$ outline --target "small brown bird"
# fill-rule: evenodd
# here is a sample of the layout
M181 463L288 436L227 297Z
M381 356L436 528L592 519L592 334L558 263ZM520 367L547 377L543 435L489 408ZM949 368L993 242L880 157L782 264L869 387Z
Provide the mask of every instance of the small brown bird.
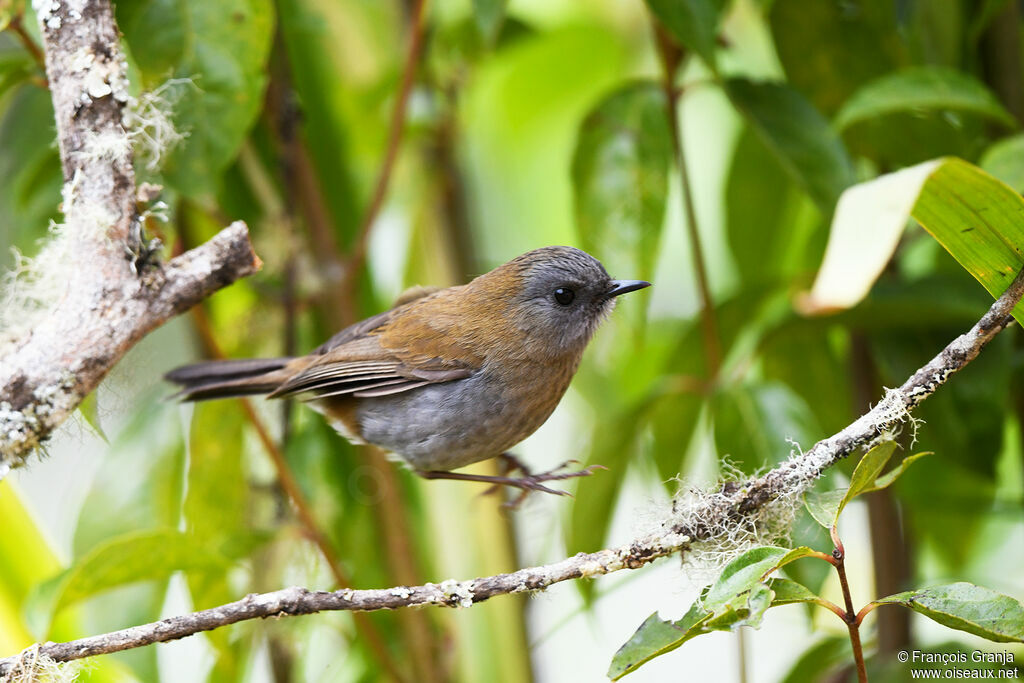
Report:
M555 493L541 482L591 474L591 470L532 474L506 451L530 435L546 421L564 394L599 323L612 310L618 295L651 286L646 281L612 280L599 261L577 248L557 246L533 250L463 285L442 289L417 289L403 295L392 309L345 328L307 356L288 358L212 361L181 367L166 374L166 379L183 387L178 396L187 401L260 394L273 398L300 397L328 418L331 424L352 442L374 444L403 458L420 476L476 481ZM491 457L502 457L508 474L514 469L522 470L524 478L496 477L449 472Z

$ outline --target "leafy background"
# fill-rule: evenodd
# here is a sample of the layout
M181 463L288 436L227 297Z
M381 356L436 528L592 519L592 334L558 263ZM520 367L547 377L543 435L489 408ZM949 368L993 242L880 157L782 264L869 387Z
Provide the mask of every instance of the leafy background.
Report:
M125 0L116 6L136 92L160 90L185 140L140 177L162 183L170 221L150 223L172 253L203 241L229 219L246 219L266 268L145 340L102 387L86 418L63 429L43 460L0 483L0 654L14 653L37 639L64 639L110 630L292 584L331 589L339 583L320 550L328 546L352 586L374 587L495 573L621 542L650 525L681 477L698 484L718 478L721 456L746 473L788 457L787 437L806 447L843 426L980 316L992 298L925 233L911 225L866 301L833 316L803 317L793 308L820 266L837 197L850 184L938 156L959 155L1024 191L1021 7L1006 1L601 0L434 0L428 6L396 164L367 243L365 264L348 277L385 153L418 3L365 0ZM255 403L325 538L318 546L293 511L253 420L237 401L177 408L158 377L176 364L219 352L236 358L311 349L346 321L379 311L409 284L457 284L535 246L561 243L585 246L618 276L651 279L657 286L627 299L597 337L563 406L520 451L536 467L553 466L572 456L610 469L578 483L575 500L534 499L512 517L470 485L422 481L341 440L305 408ZM536 598L502 597L468 610L321 616L244 624L169 645L100 658L82 673L85 680L375 680L391 668L414 680L601 680L614 651L653 610L680 617L708 576L666 562L639 572L554 589ZM924 407L916 451L935 451L889 489L869 494L847 511L844 532L854 593L861 601L930 583L966 580L1024 599L1024 526L1021 335L1011 328ZM49 97L30 51L35 19L7 1L0 14L0 264L11 266L7 245L33 254L59 204L60 177ZM852 675L839 621L794 607L771 611L757 633L709 635L700 650L681 649L632 674L638 680L664 680L686 670L696 681L738 678L744 653L747 681L811 680ZM908 647L969 650L991 644L942 630L905 610L880 609L867 639L870 667L899 681L907 675L890 657ZM693 232L700 236L716 341L709 343L693 266ZM788 575L835 599L834 577L794 563ZM822 530L800 518L793 543L827 547ZM672 142L680 130L686 178ZM665 62L679 70L665 83Z

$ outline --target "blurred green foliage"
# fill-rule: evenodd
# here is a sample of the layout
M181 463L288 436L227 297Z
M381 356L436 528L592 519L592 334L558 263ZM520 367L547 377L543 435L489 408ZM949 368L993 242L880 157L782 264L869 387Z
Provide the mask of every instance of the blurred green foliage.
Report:
M940 156L958 155L1024 191L1021 11L1015 2L857 0L433 1L416 27L416 0L128 0L115 6L137 96L158 91L183 139L155 170L139 163L140 179L161 183L171 220L150 223L173 252L196 245L232 218L249 222L264 271L216 295L187 321L191 350L169 335L156 359L130 359L129 404L103 426L109 440L73 522L70 548L59 553L12 483L0 483L0 657L42 638L65 639L158 619L170 609L203 608L292 584L331 589L338 583L290 502L252 422L236 402L198 405L188 431L157 380L173 364L213 352L209 337L231 358L296 353L315 347L345 322L377 312L409 284L457 284L533 247L564 242L586 247L618 276L652 279L651 298L626 300L592 345L556 424L525 447L551 467L572 456L610 468L578 483L575 501L533 502L544 521L505 517L477 488L422 481L347 443L305 408L257 405L344 574L360 588L493 574L625 540L622 523L640 498L664 498L682 479L703 483L718 476L721 455L746 474L789 456L788 437L805 448L844 426L983 314L992 298L924 231L911 227L867 300L835 316L804 318L792 306L821 264L836 199L852 183ZM872 543L871 565L890 568L879 596L954 576L1022 598L1024 585L1005 568L1023 562L1024 484L1020 334L1011 328L920 410L917 450L935 451L887 489L865 497L871 515L880 515ZM517 595L461 611L369 615L359 623L346 613L240 625L202 636L207 680L379 680L389 663L409 680L527 680L544 670L538 652L550 625L527 620L528 604ZM32 15L0 36L0 265L10 266L9 245L31 254L59 212L61 176L44 73L24 45L36 35ZM411 36L424 37L384 206L373 224L367 257L351 278L345 269L378 182ZM81 675L87 680L157 680L172 670L149 648L103 658ZM848 658L843 642L824 638L786 652L790 680L810 680ZM713 334L701 320L684 205L691 194L708 271ZM804 517L794 529L794 545L824 546L822 532ZM826 575L794 562L787 573L816 592ZM876 667L902 642L881 627ZM583 582L584 608L597 611L605 595ZM681 155L690 174L685 193L677 164ZM679 104L678 121L668 120L668 97ZM636 624L615 624L620 644ZM898 516L876 501L896 501Z

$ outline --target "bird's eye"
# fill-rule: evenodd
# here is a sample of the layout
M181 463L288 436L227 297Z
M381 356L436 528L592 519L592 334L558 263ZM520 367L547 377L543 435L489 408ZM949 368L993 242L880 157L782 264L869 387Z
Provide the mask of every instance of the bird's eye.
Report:
M554 297L557 303L563 306L567 306L571 304L575 297L575 293L572 289L565 287L559 287L554 292Z

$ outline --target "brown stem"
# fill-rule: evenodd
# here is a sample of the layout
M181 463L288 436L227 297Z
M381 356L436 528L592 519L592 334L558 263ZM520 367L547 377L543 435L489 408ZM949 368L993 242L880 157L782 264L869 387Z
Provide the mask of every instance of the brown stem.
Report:
M812 602L830 610L846 623L846 613L843 608L828 600L818 597L820 598L813 599Z
M354 291L354 281L365 252L370 228L381 207L404 129L405 114L417 63L422 50L425 0L418 0L413 8L412 25L412 43L392 121L388 146L370 207L362 223L355 249L347 264L342 263L334 236L333 221L307 148L301 138L286 52L278 39L271 84L267 96L267 110L281 162L281 174L289 196L296 197L309 231L314 256L328 281L320 308L329 326L336 331L358 320L358 306ZM411 584L419 582L419 572L412 548L412 536L405 518L406 505L399 490L394 469L382 454L366 449L360 450L380 487L380 499L374 507L386 546L387 567L396 582ZM400 614L398 620L410 654L409 659L414 679L425 681L443 680L446 676L439 660L440 647L435 641L428 616L420 611Z
M845 551L834 524L830 531L835 547L833 556L836 561L835 565L844 598L845 612L841 615L847 626L856 664L859 683L867 683L867 677L862 646L860 638L858 617L853 608L852 597L845 569Z
M885 603L871 602L866 605L857 613L856 618L856 622L858 626L863 622L864 618L876 608L880 606Z
M412 541L413 535L410 530L406 513L408 509L404 502L394 464L388 461L384 452L371 446L361 448L366 457L368 466L375 472L375 479L380 487L380 502L372 507L379 520L388 560L388 573L393 582L402 585L415 585L421 581L421 572ZM441 681L447 679L431 630L431 625L427 613L420 611L405 611L398 615L404 637L414 655L411 659L415 680L420 681Z
M13 31L26 50L32 57L39 67L45 71L45 57L42 50L25 29L22 20L22 15L18 14L11 18L8 28Z
M884 595L900 592L910 578L910 548L906 530L890 490L880 490L864 497L867 503L875 590ZM872 401L883 388L865 333L855 330L851 335L851 351L850 358L855 412L859 414L869 409ZM894 610L879 618L877 634L877 651L882 655L891 656L910 647L910 611Z
M679 120L678 101L675 96L677 89L674 82L675 76L684 56L682 51L659 25L655 24L655 39L662 65L662 88L664 92L676 164L680 174L684 210L701 308L700 312L703 343L709 378L716 378L721 364L721 345L712 303L690 179L685 156L682 132Z
M815 551L811 553L806 557L811 557L825 561L835 566L838 563L834 556L823 552Z
M426 0L414 0L412 9L410 41L399 90L397 94L392 114L385 155L378 173L376 182L370 202L362 220L346 266L345 277L348 283L352 282L365 259L370 233L384 202L404 130L408 101L415 79L416 70L421 56L424 36L424 23Z
M356 319L356 312L352 298L339 286L345 269L340 256L341 252L335 239L333 219L299 126L300 113L297 108L290 78L290 65L279 33L277 38L272 63L270 83L267 90L265 111L279 161L281 179L288 197L295 200L290 202L277 201L295 222L293 206L297 206L308 230L310 253L325 281L321 294L323 301L322 311L331 330L339 330ZM274 183L258 183L269 187L271 194L277 195ZM249 173L250 181L259 180L258 173Z

